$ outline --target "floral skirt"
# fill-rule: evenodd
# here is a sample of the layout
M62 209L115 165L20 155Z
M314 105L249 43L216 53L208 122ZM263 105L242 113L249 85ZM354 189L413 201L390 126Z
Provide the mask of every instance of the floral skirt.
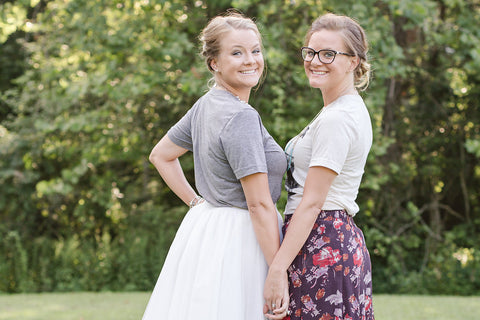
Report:
M288 270L289 274L289 280L291 320L374 320L372 301L372 283L371 262L362 231L355 224L352 217L342 210L333 210L329 211L321 211L307 240ZM292 215L286 215L283 232L288 232L288 226Z

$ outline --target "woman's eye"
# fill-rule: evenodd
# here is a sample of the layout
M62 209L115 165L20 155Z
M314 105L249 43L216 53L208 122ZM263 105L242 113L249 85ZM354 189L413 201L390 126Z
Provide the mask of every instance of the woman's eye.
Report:
M325 51L324 55L323 53L324 57L328 58L332 58L334 55L334 53L332 52L327 51L326 53Z
M261 51L260 49L256 49L255 50L254 49L252 53L254 54L258 54L262 52Z
M235 51L231 54L234 55L241 55L241 52L239 51Z

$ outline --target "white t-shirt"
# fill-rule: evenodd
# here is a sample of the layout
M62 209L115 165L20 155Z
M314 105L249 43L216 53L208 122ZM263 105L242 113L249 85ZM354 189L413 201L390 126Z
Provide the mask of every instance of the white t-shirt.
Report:
M370 117L362 98L358 95L346 95L340 97L329 105L323 107L319 115L297 136L290 140L285 149L289 166L285 187L288 192L288 200L284 214L293 214L302 199L308 168L314 166L321 166L331 169L338 174L332 184L322 209L327 210L345 209L349 215L354 216L360 209L355 202L369 151L372 144L372 129Z

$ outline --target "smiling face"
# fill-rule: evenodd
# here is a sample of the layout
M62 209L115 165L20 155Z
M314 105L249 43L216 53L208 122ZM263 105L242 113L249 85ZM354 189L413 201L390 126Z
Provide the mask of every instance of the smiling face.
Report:
M329 64L324 64L318 58L317 54L311 62L304 61L304 66L306 74L312 87L321 89L325 105L342 95L357 92L354 88L354 76L353 72L358 62L358 58L340 54L337 54L333 62ZM349 52L345 46L341 32L322 29L312 34L308 42L307 46L316 51L326 49L344 52Z
M221 42L221 47L219 55L211 62L212 69L216 70L215 75L216 84L228 90L239 97L244 101L248 101L251 88L257 85L264 69L264 63L260 41L257 35L253 30L245 29L233 30L227 33Z

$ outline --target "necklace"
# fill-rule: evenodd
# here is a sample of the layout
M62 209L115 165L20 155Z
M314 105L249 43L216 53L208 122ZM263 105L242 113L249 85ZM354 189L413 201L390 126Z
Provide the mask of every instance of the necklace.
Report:
M287 165L287 170L291 169L291 165L293 158L293 153L297 143L300 138L303 138L309 129L310 125L314 122L325 109L329 104L325 105L324 105L321 109L304 129L296 136L290 140L287 144L285 148L285 153L287 157L288 160ZM358 95L358 92L356 90L352 91L351 90L349 91L343 95L341 95L334 100L335 101L339 98L345 95Z
M318 117L322 112L324 110L324 106L322 108L310 122L300 133L288 142L285 148L285 153L287 157L287 171L292 167L293 153L297 143L301 137L302 139L308 131L310 127L310 126Z
M217 89L225 91L227 92L233 96L239 101L245 104L247 104L249 103L243 100L238 96L234 94L230 91L224 87L216 84L216 82L213 87L215 88L219 88Z

